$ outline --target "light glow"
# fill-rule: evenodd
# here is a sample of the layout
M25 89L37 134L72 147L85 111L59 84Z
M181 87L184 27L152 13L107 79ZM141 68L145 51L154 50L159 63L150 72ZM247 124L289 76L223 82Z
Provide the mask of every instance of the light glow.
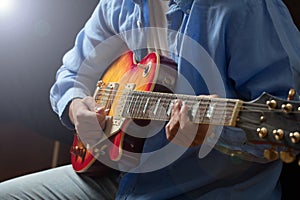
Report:
M13 0L0 0L0 16L8 14L12 11L13 7Z

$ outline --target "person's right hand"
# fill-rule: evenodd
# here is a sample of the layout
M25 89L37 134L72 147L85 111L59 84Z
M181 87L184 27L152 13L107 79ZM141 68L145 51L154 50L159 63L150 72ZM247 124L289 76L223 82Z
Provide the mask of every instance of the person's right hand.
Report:
M102 134L105 127L107 112L104 107L100 107L95 101L93 97L89 96L86 97L82 99L78 98L73 100L72 101L69 107L69 117L71 121L74 125L77 133L83 141L87 143L92 144L102 138L103 134Z

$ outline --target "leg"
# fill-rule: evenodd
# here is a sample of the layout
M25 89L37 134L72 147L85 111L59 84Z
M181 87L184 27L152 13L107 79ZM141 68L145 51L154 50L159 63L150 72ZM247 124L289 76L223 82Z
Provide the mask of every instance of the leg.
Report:
M79 175L75 173L71 165L60 167L36 173L31 174L6 181L0 183L0 199L23 199L21 200L30 199L74 199L74 200L78 199L82 200L89 199L114 199L115 193L116 195L118 185L117 180L117 175L113 174L99 178L91 178L83 175Z

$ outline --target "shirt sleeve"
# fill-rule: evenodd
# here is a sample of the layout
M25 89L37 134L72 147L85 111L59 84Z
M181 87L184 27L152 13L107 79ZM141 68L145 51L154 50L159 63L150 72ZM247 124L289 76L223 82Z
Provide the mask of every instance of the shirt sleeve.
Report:
M108 1L102 1L98 4L90 18L76 37L74 47L65 54L62 61L62 66L58 69L55 82L50 91L50 100L52 108L58 115L62 123L69 129L74 129L74 127L71 123L68 116L68 106L72 99L77 98L83 98L88 95L93 95L94 89L96 88L96 84L101 75L110 64L110 60L114 59L114 53L118 52L123 45L120 45L122 42L118 36L111 37L117 33L111 28L112 27L107 25L109 20L113 20L107 15L111 12L106 11Z

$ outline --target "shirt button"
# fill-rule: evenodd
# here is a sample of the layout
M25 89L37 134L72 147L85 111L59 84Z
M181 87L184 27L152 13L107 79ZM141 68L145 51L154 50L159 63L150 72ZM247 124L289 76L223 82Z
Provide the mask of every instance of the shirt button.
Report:
M186 12L188 14L190 14L190 9L187 9Z
M137 22L137 27L140 28L141 28L142 24L142 23L139 19Z

